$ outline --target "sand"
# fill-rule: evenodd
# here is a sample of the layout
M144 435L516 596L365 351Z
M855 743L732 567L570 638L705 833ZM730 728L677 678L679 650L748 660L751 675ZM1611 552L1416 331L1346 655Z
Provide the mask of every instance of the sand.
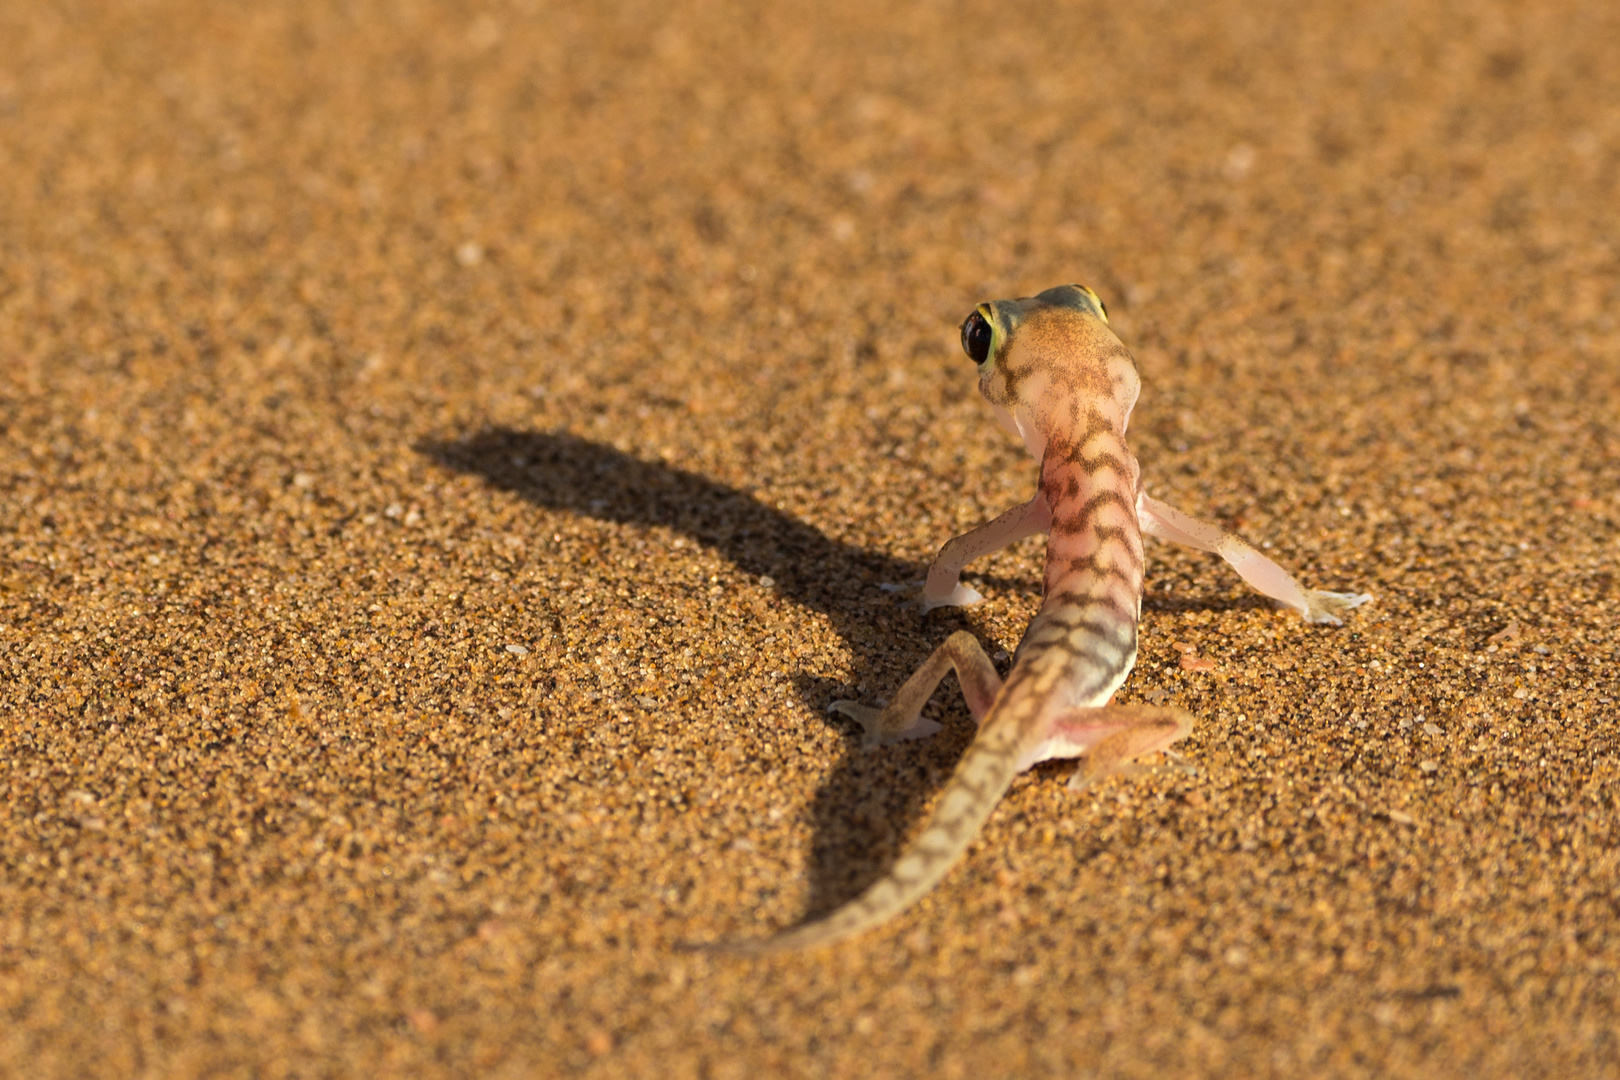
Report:
M159 1L0 7L0 1075L36 1077L906 1077L1620 1077L1620 629L1620 8L1600 2L1237 2L1114 4L328 3L243 6ZM951 680L928 710L946 726L934 740L866 751L829 700L883 698L953 629L1010 652L1038 603L1043 540L1033 538L971 568L987 604L920 617L878 586L917 579L941 541L1031 496L1036 469L979 401L955 326L975 303L1074 280L1099 290L1144 376L1131 439L1154 495L1242 531L1311 585L1376 595L1344 628L1312 627L1252 594L1215 558L1152 544L1139 664L1119 700L1178 704L1198 717L1186 759L1073 796L1060 763L1021 776L955 871L894 924L833 950L752 960L681 951L684 943L762 937L855 896L914 836L973 731Z

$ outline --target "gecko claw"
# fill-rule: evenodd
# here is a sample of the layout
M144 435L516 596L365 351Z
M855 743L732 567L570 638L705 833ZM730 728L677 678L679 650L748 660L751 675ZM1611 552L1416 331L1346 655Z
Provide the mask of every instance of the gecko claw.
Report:
M1303 615L1307 622L1340 625L1343 621L1341 617L1353 609L1371 601L1373 597L1369 594L1340 593L1316 590L1304 590L1308 606Z

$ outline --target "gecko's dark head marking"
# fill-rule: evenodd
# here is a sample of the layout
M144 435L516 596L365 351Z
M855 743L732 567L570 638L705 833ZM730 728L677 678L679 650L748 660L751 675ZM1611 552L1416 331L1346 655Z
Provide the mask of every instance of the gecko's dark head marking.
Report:
M1034 299L1054 307L1062 307L1096 316L1107 324L1108 318L1105 305L1096 292L1083 284L1069 284L1048 289L1037 295Z

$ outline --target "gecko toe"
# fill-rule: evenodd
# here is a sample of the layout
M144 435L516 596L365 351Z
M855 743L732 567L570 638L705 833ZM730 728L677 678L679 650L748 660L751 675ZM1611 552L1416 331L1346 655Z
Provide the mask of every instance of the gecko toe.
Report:
M857 722L862 728L865 737L863 741L869 744L874 740L874 732L882 716L882 711L848 700L835 700L828 705L828 712L841 714Z
M895 596L904 607L915 609L925 614L929 608L924 592L925 584L922 580L904 583L883 583L879 586L882 590Z
M1337 625L1342 623L1342 615L1372 600L1371 594L1340 593L1314 590L1306 590L1306 596L1308 607L1305 615L1306 621L1314 623L1327 623Z
M944 607L966 607L982 602L985 597L972 587L958 583L950 594L943 599L931 599L924 593L918 598L917 607L925 614L934 609Z
M926 592L926 582L918 581L901 584L883 583L880 588L897 596L902 602L924 614L941 607L966 607L982 602L985 597L971 586L958 583L949 594L942 598L932 598Z
M887 738L882 739L881 742L909 741L927 738L942 730L943 725L936 721L923 717L919 717L909 727Z
M863 730L863 745L869 747L883 745L894 742L926 738L942 730L942 725L935 721L919 716L908 726L897 731L889 730L889 724L886 720L886 711L862 705L852 701L841 700L830 703L827 711L841 713L859 723Z

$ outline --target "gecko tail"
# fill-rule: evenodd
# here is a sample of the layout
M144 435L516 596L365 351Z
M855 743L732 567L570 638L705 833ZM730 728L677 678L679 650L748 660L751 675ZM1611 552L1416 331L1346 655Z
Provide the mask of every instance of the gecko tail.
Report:
M976 739L967 749L942 794L938 808L920 836L884 877L870 886L860 896L825 916L759 942L723 942L707 948L727 953L757 955L830 946L881 925L910 907L933 887L961 857L1018 772L1022 757L1018 738L1008 725L993 725L988 715Z

